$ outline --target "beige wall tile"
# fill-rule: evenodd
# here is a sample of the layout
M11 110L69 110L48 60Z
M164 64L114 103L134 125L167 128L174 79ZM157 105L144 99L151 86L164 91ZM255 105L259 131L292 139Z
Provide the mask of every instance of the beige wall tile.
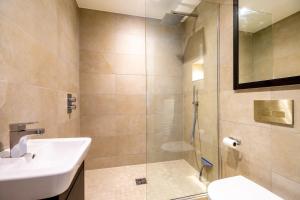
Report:
M117 147L118 148L117 153L119 155L129 155L142 153L146 153L146 135L144 134L139 134L135 135L126 135L118 136Z
M104 56L107 61L112 67L115 74L140 75L145 75L146 67L145 58L145 54L119 54L115 53L117 54L104 54Z
M88 160L89 158L106 157L113 156L117 155L118 151L117 150L117 141L118 143L117 137L113 136L97 136L92 138L93 140L90 150L88 154Z
M116 94L131 95L145 95L146 93L146 77L142 75L143 76L131 75L116 75Z
M276 173L272 173L272 188L273 192L285 199L288 200L295 200L300 198L300 194L299 187L300 189L300 184L277 174Z
M0 13L7 17L12 23L17 25L24 31L30 35L42 45L50 50L55 53L57 50L58 43L57 34L58 27L57 8L57 1L44 1L46 0L38 1L33 1L29 3L24 1L16 0L12 1L2 1L0 5Z
M103 115L97 114L99 115L94 115L90 116L88 115L86 116L82 115L80 121L81 119L81 125L80 129L82 137L83 136L90 136L88 137L95 136L113 136L117 134L116 129L117 121L115 115Z
M135 17L124 15L80 9L80 44L81 52L80 69L81 75L80 79L81 91L81 135L99 138L105 136L105 146L114 146L117 148L110 149L114 153L109 153L107 149L103 151L107 153L101 153L102 148L99 142L99 150L94 150L87 161L88 168L98 168L118 166L145 162L145 154L142 148L145 148L146 118L146 87L145 64L145 22L143 18Z
M236 122L251 124L261 126L266 126L266 125L262 123L258 123L254 121L254 111L253 113L254 107L254 100L270 100L271 96L270 97L270 93L264 92L236 92L232 90L230 91L221 91L220 94L220 100L221 104L220 111L220 116L221 120L231 121Z
M179 77L161 76L150 76L150 74L147 78L147 92L152 95L157 95L176 94L180 94L182 91L182 86L181 79L177 78ZM180 81L177 80L179 79Z
M144 154L133 154L131 155L114 156L106 157L89 158L87 162L86 167L88 169L93 169L106 168L122 166L127 165L142 164L146 162L146 155Z
M151 92L161 94L161 101L157 100L153 108L154 113L160 109L167 111L171 111L176 113L176 125L169 124L169 131L173 130L175 136L177 137L182 129L180 117L181 105L180 97L182 89L181 80L181 61L178 57L178 54L182 53L181 43L182 29L178 28L167 27L160 25L158 20L147 20L148 29L147 44L147 56L152 56L148 61L156 60L157 62L146 62L145 47L145 19L141 18L103 12L80 9L80 22L81 74L88 73L93 75L81 76L81 129L89 129L88 126L97 127L94 123L100 123L95 121L99 119L99 115L108 114L115 117L116 134L119 138L119 147L118 152L123 156L111 156L107 157L99 156L90 161L93 167L116 166L135 163L139 163L145 160L145 156L141 152L141 148L147 144L141 140L145 139L146 127L146 64L151 67L151 73L154 78L151 87ZM100 76L115 77L115 81L99 81ZM153 129L163 132L163 126L157 121L158 125ZM175 104L165 102L169 98L174 98ZM96 129L92 128L91 134L99 134ZM178 123L179 131L176 130Z
M116 113L119 114L145 114L146 112L146 108L145 95L117 95L115 96L116 106Z
M116 108L116 99L115 95L85 95L81 94L81 98L80 96L81 101L80 105L81 109L81 116L85 116L86 115L91 116L95 116L103 114L112 114L116 113L117 109Z
M96 52L85 50L81 50L80 53L80 72L87 73L109 74L111 74L113 73L113 67L107 60L103 54Z
M114 94L115 92L115 75L107 75L88 73L80 73L80 81L81 93L84 94Z
M146 118L144 114L139 114L141 115L115 115L116 121L116 134L119 135L139 134L146 134Z
M274 172L297 182L300 182L300 159L299 150L300 132L289 128L272 127L272 159L272 168Z
M120 166L120 161L119 157L111 156L109 157L105 157L87 158L86 161L86 169L90 170L93 169L106 168Z

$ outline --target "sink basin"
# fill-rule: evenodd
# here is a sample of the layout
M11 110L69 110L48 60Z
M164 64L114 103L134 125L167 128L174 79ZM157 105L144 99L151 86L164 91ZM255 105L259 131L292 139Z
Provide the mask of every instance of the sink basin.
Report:
M54 139L36 139L28 140L28 153L24 157L16 158L0 158L0 199L15 200L23 199L24 200L41 199L56 196L68 189L77 170L85 158L91 143L91 138L58 138Z

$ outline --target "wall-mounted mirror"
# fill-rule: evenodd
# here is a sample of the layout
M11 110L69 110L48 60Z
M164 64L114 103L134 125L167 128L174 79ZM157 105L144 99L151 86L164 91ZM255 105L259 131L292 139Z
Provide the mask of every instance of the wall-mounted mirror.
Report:
M234 0L234 89L239 89L263 87L277 86L281 85L300 84L300 0Z

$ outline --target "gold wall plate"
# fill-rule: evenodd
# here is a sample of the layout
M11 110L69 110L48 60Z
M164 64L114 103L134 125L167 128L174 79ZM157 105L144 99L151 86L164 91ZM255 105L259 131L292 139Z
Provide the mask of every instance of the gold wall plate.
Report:
M259 122L270 123L275 123L287 125L293 125L294 121L294 100L255 100L254 103L254 117L255 121Z

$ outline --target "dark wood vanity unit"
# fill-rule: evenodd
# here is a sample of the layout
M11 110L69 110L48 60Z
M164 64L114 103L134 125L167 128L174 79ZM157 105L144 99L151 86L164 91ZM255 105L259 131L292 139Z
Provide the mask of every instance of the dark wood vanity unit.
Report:
M63 193L57 196L45 199L43 200L84 200L84 161L76 173L69 188Z

